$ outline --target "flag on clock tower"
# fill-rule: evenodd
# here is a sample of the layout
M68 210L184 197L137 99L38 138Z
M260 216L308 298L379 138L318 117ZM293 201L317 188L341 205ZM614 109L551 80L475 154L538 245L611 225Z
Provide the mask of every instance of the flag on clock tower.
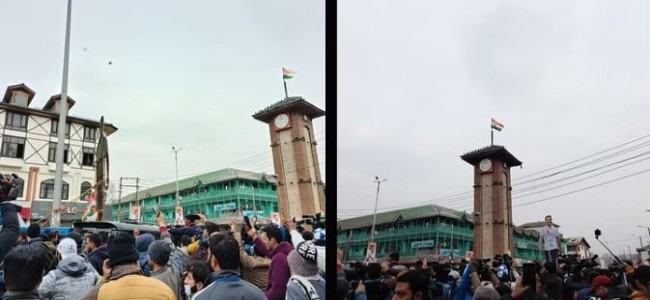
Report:
M285 67L282 67L283 79L283 80L292 79L295 75L295 71L292 70Z

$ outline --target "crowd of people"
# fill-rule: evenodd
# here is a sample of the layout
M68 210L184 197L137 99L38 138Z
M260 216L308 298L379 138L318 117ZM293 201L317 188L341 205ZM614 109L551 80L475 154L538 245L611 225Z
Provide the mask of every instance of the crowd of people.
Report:
M64 236L55 231L46 232L37 224L31 224L24 233L20 231L18 216L20 208L9 201L16 199L17 184L23 184L10 177L3 177L0 181L0 208L3 224L0 234L0 293L3 299L198 299L325 299L325 240L324 227L312 232L303 229L294 222L288 221L281 225L270 224L260 228L232 219L227 229L200 217L197 221L193 214L185 218L186 226L180 228L166 225L163 214L158 215L159 232L141 232L135 228L132 232L84 232L74 229Z
M337 299L360 300L412 299L419 300L591 300L613 300L617 299L650 300L650 266L643 264L634 269L631 262L614 263L607 269L600 269L598 265L589 263L589 259L581 261L573 260L549 261L535 262L534 275L529 283L525 283L521 267L502 262L492 264L480 259L464 259L458 263L429 263L424 259L418 260L415 264L408 266L399 262L399 253L391 253L386 261L374 263L352 262L343 265L343 252L337 249Z

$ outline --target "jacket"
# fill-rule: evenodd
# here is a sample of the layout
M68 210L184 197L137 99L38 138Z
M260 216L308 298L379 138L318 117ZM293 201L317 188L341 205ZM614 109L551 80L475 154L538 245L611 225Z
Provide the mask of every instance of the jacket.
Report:
M37 290L33 290L28 292L16 291L8 291L3 295L2 300L17 300L42 299L39 294Z
M139 260L138 262L140 267L143 274L144 275L148 277L151 275L151 269L148 263L148 252L146 251L144 252L139 252Z
M337 299L344 299L347 293L350 288L348 280L346 279L345 274L340 264L338 264L337 267Z
M283 300L286 296L286 288L290 275L290 271L287 259L288 254L293 250L293 246L286 242L279 243L276 248L269 252L264 243L259 237L256 237L254 241L256 247L264 255L271 258L271 263L268 274L267 287L265 293L269 300Z
M61 260L58 264L57 268L43 277L43 280L38 289L43 299L63 300L67 299L74 300L78 299L85 294L88 289L95 285L99 277L99 275L90 264L85 261L80 255L74 255Z
M306 293L302 287L294 280L290 280L287 286L287 290L286 297L287 300L307 300L311 299ZM324 300L326 297L325 280L319 276L313 277L303 277L313 286L317 293L320 299Z
M174 266L170 262L168 265L163 267L157 271L153 271L150 277L159 280L169 286L172 291L177 299L182 299L181 288L180 275Z
M453 297L454 300L473 300L473 294L470 290L471 284L471 280L470 276L472 272L472 268L471 264L468 264L465 269L460 279L460 282Z
M145 299L168 300L172 300L176 298L171 289L165 284L159 280L147 277L141 275L139 266L132 264L115 266L112 271L111 276L108 280L101 284L95 286L88 290L81 300L109 300L132 299Z
M103 261L108 258L108 250L106 245L103 245L93 250L92 252L88 253L88 260L95 269L99 275L103 275L102 266L103 268Z
M554 274L543 274L541 276L540 275L544 290L550 299L555 300L563 300L563 293L564 291L563 282L561 278Z
M249 282L241 279L239 273L234 270L221 270L211 274L211 279L212 283L197 293L191 300L223 299L260 300L265 300L267 299L264 293L258 288Z
M45 260L44 271L48 271L52 269L56 261L56 246L50 241L44 241L40 238L37 237L32 239L27 243L31 244L34 243L38 243L44 251L46 262Z
M240 262L243 267L243 279L250 282L262 290L265 290L267 286L267 279L271 262L270 258L257 256L250 256L246 251L244 246L241 241L241 232L236 230L233 234L235 239L240 245Z

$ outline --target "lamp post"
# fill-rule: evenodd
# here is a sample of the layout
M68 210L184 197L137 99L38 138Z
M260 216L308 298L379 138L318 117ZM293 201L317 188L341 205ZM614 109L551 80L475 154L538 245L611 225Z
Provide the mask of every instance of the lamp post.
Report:
M175 154L175 161L176 181L176 195L175 193L176 206L179 206L179 189L178 170L178 151L179 153L182 149L183 148L176 149L173 145L172 147L172 152L176 153Z
M71 19L71 10L72 0L68 0L67 7L66 30L65 36L63 72L61 98L59 105L59 113L57 139L57 144L55 154L55 160L56 166L55 173L53 197L53 212L50 224L53 227L60 227L60 211L59 209L61 205L63 185L63 169L65 140L66 122L68 106L67 105L68 76L69 62L70 35Z
M376 200L374 212L372 229L371 232L371 241L374 242L374 240L376 221L377 209L379 196L380 186L381 183L387 181L387 179L384 179L380 180L378 176L375 176L375 181L377 184Z

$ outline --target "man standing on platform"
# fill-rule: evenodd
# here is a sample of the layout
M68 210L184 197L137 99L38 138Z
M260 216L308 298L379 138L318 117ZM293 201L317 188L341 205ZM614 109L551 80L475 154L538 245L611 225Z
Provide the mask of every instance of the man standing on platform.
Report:
M552 263L557 265L557 261L561 239L560 234L557 227L553 226L552 218L549 214L545 218L546 226L539 230L539 247L544 253L545 261Z

